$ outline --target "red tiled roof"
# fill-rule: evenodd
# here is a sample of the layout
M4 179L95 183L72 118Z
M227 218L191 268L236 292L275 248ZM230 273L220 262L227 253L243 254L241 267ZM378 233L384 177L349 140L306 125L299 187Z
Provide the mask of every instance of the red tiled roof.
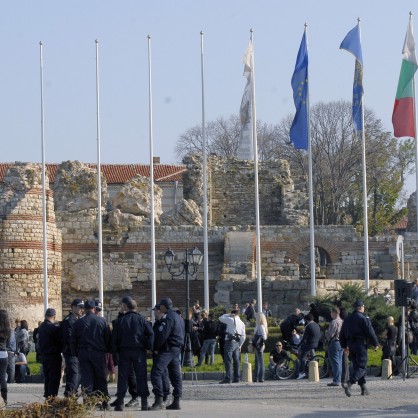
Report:
M408 217L404 217L403 219L398 222L398 223L394 225L393 229L397 230L399 229L406 230L408 222Z
M128 181L138 174L148 178L150 174L150 166L141 164L101 164L101 170L104 177L105 177L108 184L120 184ZM186 169L185 165L176 165L154 164L154 178L156 182L169 182L178 181L182 182L182 176ZM46 168L49 179L52 184L55 180L56 174L59 164L46 164ZM0 163L0 182L2 182L7 171L14 163ZM96 168L96 164L87 163L86 165L91 168Z

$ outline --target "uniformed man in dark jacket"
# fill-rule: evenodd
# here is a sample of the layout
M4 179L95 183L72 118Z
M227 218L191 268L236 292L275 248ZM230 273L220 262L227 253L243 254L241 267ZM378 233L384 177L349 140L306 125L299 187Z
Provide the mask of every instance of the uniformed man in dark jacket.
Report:
M169 394L170 396L170 381L168 371L169 370L165 369L162 376L163 392L163 402L165 406L167 401ZM160 325L160 323L163 317L163 314L160 309L160 304L156 304L154 308L153 309L155 313L155 321L153 327L154 333L156 333ZM153 361L155 361L156 355L157 354L153 353Z
M71 354L70 344L74 325L77 319L81 317L83 313L84 304L81 299L74 299L71 305L71 310L67 316L63 319L61 327L62 331L63 348L62 351L64 356L65 362L66 385L65 387L64 396L70 396L75 393L76 393L80 382L79 366L78 357Z
M62 359L61 355L62 347L62 337L60 328L55 323L56 311L52 308L48 308L45 313L45 321L40 325L38 333L38 345L42 360L44 376L44 394L45 398L54 397L58 395L61 376L61 371Z
M148 406L147 399L150 393L148 389L147 380L147 371L146 354L147 350L152 350L154 341L154 333L151 324L136 311L137 305L134 300L129 300L127 304L128 311L118 321L112 336L112 351L119 354L118 363L118 373L117 398L115 407L115 411L122 411L124 408L124 399L128 386L128 380L132 367L134 368L138 393L141 398L141 410L148 410Z
M132 366L129 374L128 381L128 391L132 398L125 404L125 407L137 407L139 406L136 377L133 366ZM125 315L128 309L126 304L133 299L129 296L123 296L121 303L121 307L117 319L112 321L112 336L116 329L118 324L118 320L124 315ZM118 354L113 352L112 355L115 366L118 365ZM115 407L118 403L116 398L110 405L111 407Z
M347 396L351 396L351 386L357 382L361 386L361 395L368 395L369 392L366 386L366 370L368 361L367 342L369 338L377 351L379 344L377 338L370 321L364 314L364 305L361 300L357 300L354 305L355 310L344 320L340 334L340 341L342 348L349 352L349 358L351 362L351 366L349 372L349 380L344 389Z
M163 315L158 328L155 330L154 339L154 351L155 357L151 373L151 380L153 387L153 392L155 395L155 401L151 409L156 410L164 408L163 398L164 394L163 383L163 375L165 370L168 369L170 380L173 387L173 393L174 399L171 405L167 406L166 409L180 409L180 399L182 395L182 380L180 366L180 356L184 341L185 336L184 327L184 322L181 318L172 308L172 301L168 297L160 300L160 309Z
M87 395L103 395L106 399L101 406L104 409L108 409L108 405L107 401L109 397L106 375L106 352L110 352L111 342L110 328L105 319L95 315L95 300L87 300L84 304L85 316L76 321L73 328L73 332L71 340L71 349L72 355L77 355L78 357L81 374L81 386Z

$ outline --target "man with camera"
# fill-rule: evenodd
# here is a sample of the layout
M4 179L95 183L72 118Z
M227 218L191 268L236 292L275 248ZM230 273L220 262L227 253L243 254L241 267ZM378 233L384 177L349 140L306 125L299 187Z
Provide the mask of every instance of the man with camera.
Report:
M245 330L245 325L239 317L239 311L234 309L230 314L224 314L218 320L226 325L226 330L224 354L225 374L225 378L220 382L221 384L232 383L240 383L240 351L246 337ZM233 380L232 377L232 363L233 365Z

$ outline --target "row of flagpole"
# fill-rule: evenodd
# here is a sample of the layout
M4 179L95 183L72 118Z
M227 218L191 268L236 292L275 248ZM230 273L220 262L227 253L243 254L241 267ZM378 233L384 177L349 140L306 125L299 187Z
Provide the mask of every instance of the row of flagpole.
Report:
M306 150L308 154L308 176L310 227L310 249L311 295L316 296L314 217L313 195L312 150L310 125L307 24L304 30L291 82L296 112L290 131L290 138L296 149ZM258 156L257 135L253 31L251 28L249 45L244 55L244 75L247 79L240 110L243 133L251 122L252 147L248 147L248 136L241 135L240 154L254 159L256 236L256 265L258 312L262 307L261 252L258 176ZM353 88L353 111L352 115L355 135L362 141L362 151L363 203L364 231L364 271L365 289L369 290L369 260L365 139L363 73L363 63L361 41L360 18L358 24L349 32L340 45L340 49L344 49L353 54L356 59ZM416 58L412 27L412 13L410 13L408 27L403 50L403 60L393 114L394 136L409 136L415 138L416 150L416 178L418 186L418 148L416 136L416 116L414 75L418 67ZM201 43L201 97L202 121L203 194L204 270L204 308L209 310L208 225L207 196L206 135L204 74L204 34L200 31ZM154 191L152 81L151 36L148 37L149 137L150 164L151 270L151 301L153 307L156 303L155 232ZM96 39L96 70L97 182L98 204L98 259L99 281L99 299L103 304L103 266L102 243L101 188L100 136L99 44ZM43 68L43 45L40 41L41 128L42 170L43 237L44 309L48 308L47 238L45 167ZM414 117L411 123L411 111Z

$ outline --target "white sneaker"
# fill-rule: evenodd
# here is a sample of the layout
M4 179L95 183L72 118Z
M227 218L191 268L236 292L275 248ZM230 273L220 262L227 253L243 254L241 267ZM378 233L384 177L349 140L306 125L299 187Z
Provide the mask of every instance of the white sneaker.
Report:
M306 377L306 373L302 372L304 373L299 373L298 377L295 379L299 380L302 379Z

